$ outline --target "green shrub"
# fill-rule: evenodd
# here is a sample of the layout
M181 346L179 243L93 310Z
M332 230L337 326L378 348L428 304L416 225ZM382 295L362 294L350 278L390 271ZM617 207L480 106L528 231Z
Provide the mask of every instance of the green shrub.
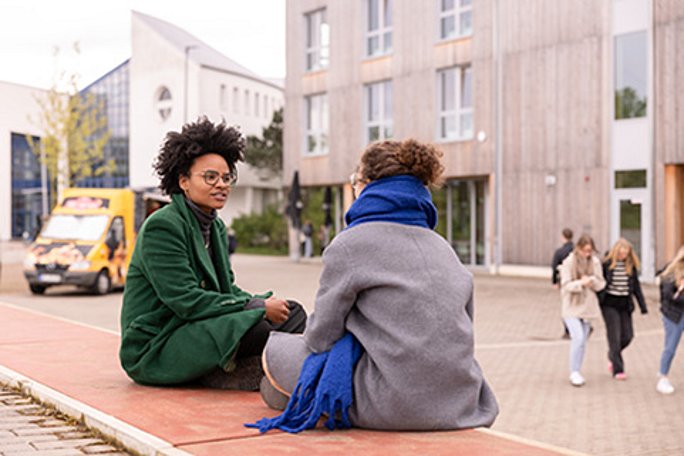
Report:
M253 214L243 215L232 220L232 228L235 233L237 241L237 251L242 253L247 252L270 254L287 254L288 250L288 235L287 222L284 215L280 214L275 204L266 208L262 214Z

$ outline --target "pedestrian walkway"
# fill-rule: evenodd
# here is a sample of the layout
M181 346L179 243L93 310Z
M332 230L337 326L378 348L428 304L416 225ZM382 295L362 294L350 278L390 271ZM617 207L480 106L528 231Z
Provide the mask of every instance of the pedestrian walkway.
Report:
M113 456L124 456L129 454L96 437L88 428L71 423L58 417L45 407L18 393L5 388L0 388L0 456L77 456L90 455Z
M550 280L491 276L475 272L475 322L476 356L500 403L501 412L492 429L507 436L515 435L527 442L538 442L591 455L636 455L681 456L684 452L684 434L680 429L684 419L684 358L675 358L670 377L677 389L673 396L662 396L655 391L657 369L663 342L663 333L658 306L658 290L653 284L643 286L650 312L646 315L634 314L635 339L625 352L627 382L615 382L607 372L607 345L603 323L600 319L594 322L595 330L589 341L583 371L587 384L581 388L573 388L568 381L568 361L569 341L561 339L560 303L558 290L551 287ZM312 310L321 267L320 259L292 262L285 258L236 254L232 260L238 283L242 289L256 292L271 289L279 295L301 301L308 311ZM6 365L6 353L10 351L51 350L61 344L31 342L30 335L43 333L42 325L25 332L20 325L9 336L13 344L26 343L10 349L2 341L7 332L7 320L0 314L0 365ZM92 367L105 367L119 373L115 349L110 349L97 361L92 361ZM105 383L88 390L94 396L107 396L112 388L126 387L137 388L124 378L115 384ZM217 414L217 420L228 420L225 409L211 406L206 413ZM224 406L232 401L228 392L221 392L214 398ZM59 336L67 342L75 337L71 329ZM59 306L45 306L41 310L59 313ZM166 394L156 389L143 388L149 394ZM206 392L191 391L189 396L202 397ZM152 409L149 413L168 414L166 410ZM277 442L276 438L270 436L260 442ZM85 349L81 357L90 358L93 354ZM312 433L306 438L312 441L318 434ZM135 408L135 399L125 403ZM53 303L48 296L42 303ZM256 399L253 407L262 407ZM84 346L69 342L70 347Z
M261 436L256 430L245 428L242 424L275 414L263 404L258 393L214 390L190 387L180 388L158 388L136 385L125 376L117 361L118 335L0 304L0 360L5 367L0 368L0 380L20 387L63 410L68 415L82 417L86 424L117 440L127 448L142 454L164 454L169 455L280 454L285 451L302 453L403 455L424 454L449 455L455 453L493 456L516 455L545 456L574 453L492 432L477 430L442 432L378 432L358 430L330 432L321 428L295 436L276 431Z

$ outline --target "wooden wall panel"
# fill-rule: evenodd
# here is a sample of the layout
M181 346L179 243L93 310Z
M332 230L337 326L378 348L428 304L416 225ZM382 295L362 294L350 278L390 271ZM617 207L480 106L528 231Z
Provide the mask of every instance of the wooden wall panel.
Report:
M681 240L681 227L677 227L681 220L681 214L677 214L676 210L681 210L684 199L684 176L681 171L681 167L684 163L684 98L684 2L676 0L654 0L654 145L655 149L654 190L656 229L656 268L660 268L670 259Z

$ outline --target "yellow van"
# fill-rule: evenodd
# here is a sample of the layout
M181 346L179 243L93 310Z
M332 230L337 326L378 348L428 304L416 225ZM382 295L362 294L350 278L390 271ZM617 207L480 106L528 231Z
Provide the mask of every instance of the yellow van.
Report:
M54 209L34 242L30 247L24 265L24 273L32 293L43 294L48 287L59 285L72 285L89 289L97 294L105 294L115 287L123 287L134 245L137 229L146 215L146 201L130 189L70 188L63 191L62 199ZM136 215L136 199L140 202Z

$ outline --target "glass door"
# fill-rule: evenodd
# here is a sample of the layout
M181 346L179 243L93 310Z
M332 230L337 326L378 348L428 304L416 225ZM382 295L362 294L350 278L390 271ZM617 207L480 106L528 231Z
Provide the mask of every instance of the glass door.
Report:
M652 278L654 274L652 262L652 253L650 245L650 207L646 189L617 189L613 198L611 241L611 246L598 246L601 253L608 250L617 239L621 237L627 239L632 245L642 264L641 276L648 278Z
M450 243L463 263L473 265L486 265L485 233L486 221L486 196L484 180L450 181L447 191L447 239Z

